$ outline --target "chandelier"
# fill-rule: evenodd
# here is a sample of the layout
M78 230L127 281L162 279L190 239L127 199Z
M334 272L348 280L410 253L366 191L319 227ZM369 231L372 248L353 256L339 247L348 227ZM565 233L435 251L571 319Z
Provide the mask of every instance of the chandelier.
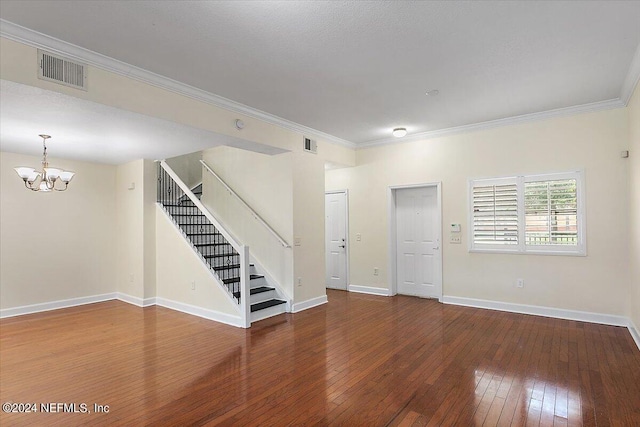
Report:
M65 191L69 183L75 174L74 172L49 167L47 160L47 153L46 140L52 137L48 135L39 135L43 140L43 151L42 170L38 171L33 168L27 167L19 167L13 168L24 182L26 188L35 191L49 192L53 190L60 191ZM55 184L59 182L65 185L63 186Z

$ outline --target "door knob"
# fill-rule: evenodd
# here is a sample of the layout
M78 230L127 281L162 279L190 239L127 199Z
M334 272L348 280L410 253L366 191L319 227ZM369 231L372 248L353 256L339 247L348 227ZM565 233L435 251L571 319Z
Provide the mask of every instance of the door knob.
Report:
M339 247L344 248L345 248L345 245L339 245Z

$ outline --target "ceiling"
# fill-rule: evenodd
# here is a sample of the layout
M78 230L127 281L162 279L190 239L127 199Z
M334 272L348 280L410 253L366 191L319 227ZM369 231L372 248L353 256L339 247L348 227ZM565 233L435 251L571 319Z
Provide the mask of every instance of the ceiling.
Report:
M365 145L389 139L392 128L405 126L411 135L564 108L619 99L633 70L634 58L640 55L640 2L466 2L338 1L334 2L224 1L1 1L0 18L261 111L356 144ZM434 88L440 92L436 97L424 94Z
M268 154L276 154L284 151L272 147L171 122L80 99L59 93L0 79L0 150L4 151L37 155L42 153L42 141L37 134L46 133L52 136L48 143L48 155L53 158L65 158L111 164L121 164L137 159L163 159L210 148L220 145L228 145Z

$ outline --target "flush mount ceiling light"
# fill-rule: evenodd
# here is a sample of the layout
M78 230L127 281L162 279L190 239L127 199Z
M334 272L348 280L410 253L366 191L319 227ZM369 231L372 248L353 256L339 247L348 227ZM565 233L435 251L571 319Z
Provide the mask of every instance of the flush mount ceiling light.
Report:
M53 190L60 191L65 191L69 183L75 174L74 172L49 167L47 159L47 152L46 141L51 136L41 134L40 136L43 140L43 151L42 170L37 172L34 168L26 167L19 167L13 168L24 182L26 188L35 191L49 192ZM65 185L62 189L60 185L56 188L57 181Z
M435 89L431 90L430 90L425 93L428 96L437 96L439 94L439 90Z
M407 131L406 128L394 128L392 132L393 136L399 138L403 137L407 135Z

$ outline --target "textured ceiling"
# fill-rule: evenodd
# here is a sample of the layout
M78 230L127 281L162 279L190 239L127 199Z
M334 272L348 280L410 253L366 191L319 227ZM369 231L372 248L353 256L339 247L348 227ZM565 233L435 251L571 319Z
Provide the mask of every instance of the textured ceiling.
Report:
M339 2L181 1L1 1L0 18L269 113L355 143L368 142L388 138L393 127L406 126L410 133L419 133L618 98L640 41L640 2L385 2L345 1ZM429 89L439 89L439 97L424 96Z

